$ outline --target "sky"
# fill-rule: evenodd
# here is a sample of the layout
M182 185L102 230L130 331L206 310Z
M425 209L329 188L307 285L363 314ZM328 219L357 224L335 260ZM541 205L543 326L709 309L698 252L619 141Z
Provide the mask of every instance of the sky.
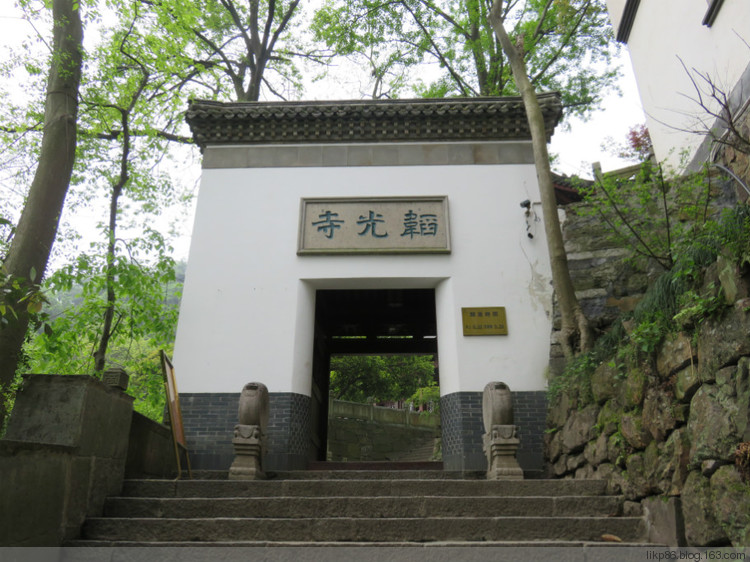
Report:
M627 52L624 48L620 60L623 75L618 83L623 95L611 94L604 99L601 110L594 112L586 122L576 118L571 119L567 126L558 126L553 136L549 151L558 158L553 167L556 172L568 175L576 175L592 178L592 164L599 161L605 171L614 170L632 164L616 157L602 147L608 138L620 144L624 143L629 129L645 122ZM21 19L18 11L9 0L3 0L0 9L0 48L19 44L21 36L33 31L29 23ZM178 242L177 251L180 257L187 257L187 243L183 240ZM198 169L190 181L195 182L199 173ZM321 98L330 97L323 93L315 96ZM190 231L190 224L185 229ZM324 81L322 88L327 87Z

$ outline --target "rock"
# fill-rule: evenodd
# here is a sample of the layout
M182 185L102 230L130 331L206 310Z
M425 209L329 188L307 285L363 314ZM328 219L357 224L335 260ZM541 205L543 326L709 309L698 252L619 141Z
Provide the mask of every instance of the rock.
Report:
M663 390L655 388L650 388L647 392L644 402L642 420L643 428L648 431L655 440L659 441L663 441L667 435L677 424L672 411L672 398Z
M679 401L689 402L695 392L702 382L696 366L691 364L678 372L675 381L675 396Z
M632 312L636 307L638 303L643 299L642 295L630 295L617 298L619 297L609 296L606 301L606 307L615 307L622 313Z
M622 384L618 367L608 362L600 365L594 372L591 377L591 388L594 399L598 404L602 404L611 399L615 398L619 393L619 389Z
M575 472L575 479L588 480L592 478L594 471L593 467L586 464L579 468Z
M607 460L608 456L608 436L602 432L595 441L591 441L585 446L584 455L586 462L593 466L597 466Z
M665 444L665 454L669 455L668 471L671 475L671 484L669 488L666 492L669 495L679 495L682 490L689 471L688 469L690 456L690 441L688 437L688 431L683 427L672 432L667 440Z
M623 488L623 493L626 499L635 500L648 496L654 492L654 488L646 472L645 468L644 453L635 453L627 457L626 462L626 471L625 478L626 484Z
M750 357L744 357L739 361L735 380L735 386L738 406L740 404L740 410L735 422L742 436L741 441L746 442L750 442Z
M583 454L579 455L572 455L568 456L567 460L566 465L567 472L572 472L586 463L585 458Z
M740 269L734 262L728 259L723 256L719 256L717 260L718 276L722 288L726 303L731 306L738 300L750 297L750 282L747 278L742 276Z
M643 515L642 502L624 501L622 508L622 516L627 517L639 517Z
M624 400L626 407L631 408L639 407L642 403L645 396L645 392L647 385L647 376L641 369L631 369L628 374L624 387Z
M721 525L731 541L733 546L750 546L750 485L743 483L737 470L732 465L719 467L710 480L710 491L713 502L713 514L716 521Z
M710 481L699 472L695 471L688 474L682 493L682 501L686 540L689 546L704 546L726 544L728 537L714 515L714 511L711 500Z
M626 450L627 443L622 433L616 433L609 436L607 446L607 456L609 461L619 466L624 466L624 459L627 451Z
M684 523L680 498L672 497L655 497L644 498L640 505L646 522L648 543L661 544L673 546L685 546Z
M718 460L706 460L701 463L701 473L705 476L710 478L716 471L720 468L721 464Z
M672 409L673 415L679 427L686 424L689 418L689 410L690 406L689 403L680 403L678 404L673 404Z
M623 471L616 469L609 475L609 477L607 480L607 494L612 495L622 495L627 485L627 480Z
M702 383L710 384L715 383L716 379L716 371L712 370L704 369L698 369L700 379Z
M599 465L593 473L591 478L597 480L609 480L615 470L615 466L610 463L604 463Z
M618 424L621 414L622 409L615 400L609 400L602 406L597 419L597 425L601 433L608 436L616 432L618 428Z
M741 335L750 333L750 313L743 309L732 308L721 319L705 321L701 326L699 334L698 350L699 370L702 380L707 381L713 373L726 366L738 363L740 357L750 355L750 337L726 337L731 334Z
M557 460L562 452L562 446L560 437L560 433L559 431L552 434L545 434L545 441L547 444L546 449L549 461L553 463Z
M718 370L715 375L715 385L720 388L723 394L730 396L736 396L735 378L737 374L737 366L732 365Z
M662 493L668 488L668 484L664 482L666 479L664 475L668 461L662 454L663 443L659 443L656 441L651 441L643 453L643 475L652 491L658 493Z
M555 428L562 428L568 419L570 411L576 409L575 400L571 397L567 391L563 391L556 396L549 406L547 421L548 427Z
M687 473L687 454L689 447L680 447L681 456L675 455L675 449L682 444L673 438L665 442L652 441L643 453L644 465L644 474L648 479L654 491L660 494L673 496L679 495L682 485ZM679 484L675 486L676 473L678 473Z
M552 466L552 471L555 476L559 477L563 475L567 472L567 455L562 454L559 458Z
M696 355L692 347L690 338L685 333L681 332L678 334L667 338L663 343L657 354L657 371L661 377L666 378L695 361Z
M723 395L715 385L703 384L696 393L691 402L690 417L687 425L691 441L690 460L692 469L697 469L702 461L713 459L721 460L727 463L733 462L736 444L742 439L736 424L737 418L741 418L736 400L730 397Z
M582 410L573 412L570 416L561 430L562 448L564 453L574 453L582 451L586 443L597 435L595 426L599 410L598 406L594 405L590 405Z
M644 449L652 439L652 435L642 426L642 415L631 412L622 415L620 427L622 435L630 446L636 449Z

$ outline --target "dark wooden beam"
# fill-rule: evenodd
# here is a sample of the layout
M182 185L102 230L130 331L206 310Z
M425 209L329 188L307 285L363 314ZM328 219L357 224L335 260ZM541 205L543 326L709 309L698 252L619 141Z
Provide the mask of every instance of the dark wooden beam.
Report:
M377 338L347 339L332 338L328 340L331 355L393 355L416 354L437 354L437 338Z

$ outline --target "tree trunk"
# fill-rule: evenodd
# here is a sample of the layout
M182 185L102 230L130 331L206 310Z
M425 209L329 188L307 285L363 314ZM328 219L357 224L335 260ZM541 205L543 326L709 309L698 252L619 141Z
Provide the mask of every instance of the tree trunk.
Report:
M511 66L514 79L523 99L531 134L535 165L539 183L545 230L549 250L553 282L561 315L562 324L561 331L562 339L561 343L566 357L570 358L578 352L590 350L592 343L592 335L590 326L577 299L570 275L567 260L558 213L547 148L547 139L544 120L535 91L528 77L525 64L506 32L501 17L502 0L495 0L489 20Z
M83 31L78 3L73 0L53 0L53 57L48 79L43 138L38 165L18 226L3 267L9 279L15 279L24 284L27 291L40 282L45 272L69 185L75 158L77 127L78 98L82 61L82 37ZM25 303L19 303L12 297L3 297L9 300L4 303L16 311L17 319L10 319L9 324L0 330L0 395L7 391L15 376L22 347L28 326L29 318ZM0 424L5 416L5 400L0 397Z
M129 179L129 175L127 167L127 156L129 148L125 148L120 178L113 188L110 200L110 210L107 253L106 258L106 304L103 319L102 333L94 356L95 361L94 368L95 373L101 375L106 365L106 358L108 346L114 331L113 326L116 302L114 266L115 262L117 214L119 198L125 185ZM126 147L129 147L129 133L125 126L124 133Z

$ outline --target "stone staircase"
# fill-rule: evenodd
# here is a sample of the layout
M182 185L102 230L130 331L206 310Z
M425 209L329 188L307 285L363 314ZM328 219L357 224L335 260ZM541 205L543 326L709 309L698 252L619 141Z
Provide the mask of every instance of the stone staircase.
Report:
M286 472L264 481L236 481L214 478L190 480L126 480L120 497L108 498L103 516L86 520L80 538L66 546L284 546L305 544L323 546L369 545L386 546L448 545L459 546L573 546L599 543L616 536L626 544L641 543L645 537L643 518L622 516L622 498L605 495L604 481L557 480L487 481L478 476L472 479L441 471L339 471Z
M398 454L391 455L391 460L405 462L428 462L433 460L436 445L434 437L430 436L415 445L408 450Z

